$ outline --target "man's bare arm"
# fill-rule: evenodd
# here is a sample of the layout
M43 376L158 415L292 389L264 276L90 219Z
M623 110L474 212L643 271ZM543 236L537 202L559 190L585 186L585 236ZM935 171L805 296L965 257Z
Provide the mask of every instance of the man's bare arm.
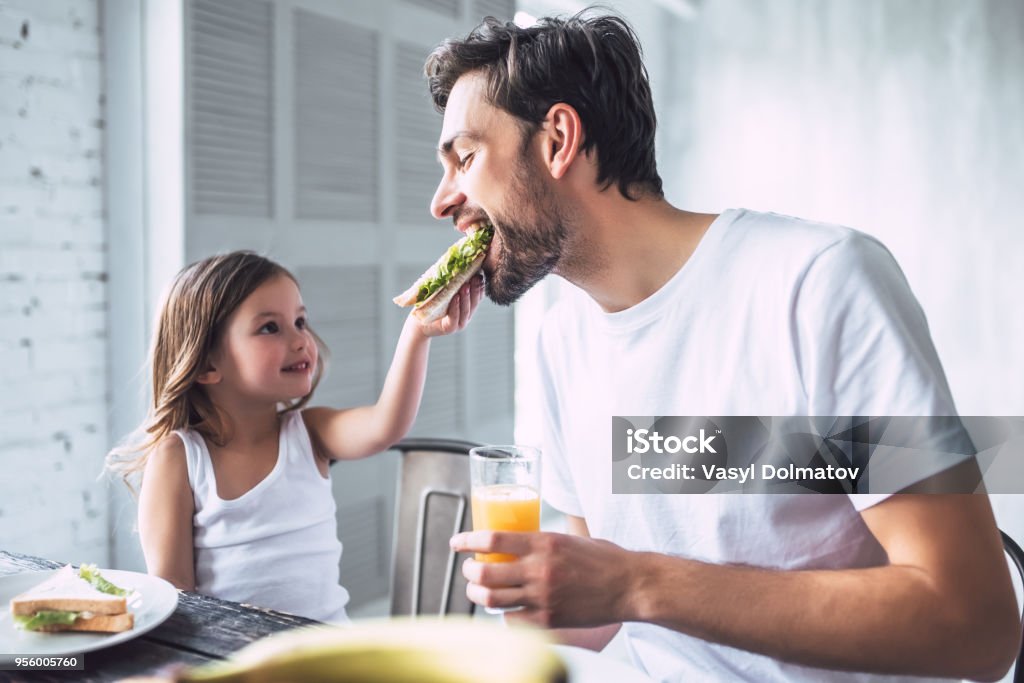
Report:
M653 623L704 639L804 665L847 670L997 680L1010 666L1020 643L1020 628L1012 586L989 502L981 495L895 495L861 514L888 554L889 565L862 569L787 571L707 563L654 553L634 553L608 542L561 534L523 534L475 532L454 537L452 546L461 551L506 552L520 555L519 562L485 565L468 560L463 570L471 582L466 591L476 603L495 606L526 605L519 618L556 628L638 621Z

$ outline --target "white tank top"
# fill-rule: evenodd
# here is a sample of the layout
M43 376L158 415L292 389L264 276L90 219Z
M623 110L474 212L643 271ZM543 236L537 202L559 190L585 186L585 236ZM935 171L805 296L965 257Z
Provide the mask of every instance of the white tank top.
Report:
M336 507L330 480L320 474L306 427L299 411L291 411L282 416L277 463L271 473L239 498L224 500L217 495L217 484L208 449L202 435L191 430L175 431L185 444L189 480L194 498L193 535L196 589L200 593L329 622L349 623L345 608L350 595L339 583L339 568L342 546L337 536Z

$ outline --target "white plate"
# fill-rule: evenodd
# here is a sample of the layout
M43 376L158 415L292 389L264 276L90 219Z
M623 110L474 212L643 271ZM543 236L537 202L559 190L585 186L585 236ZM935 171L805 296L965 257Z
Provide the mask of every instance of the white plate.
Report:
M652 679L643 672L628 663L607 654L603 654L577 647L562 645L554 645L554 649L562 658L568 670L568 683L654 683Z
M54 574L57 570L34 571L0 577L0 659L5 655L62 655L83 653L111 646L137 637L151 630L167 619L177 609L178 591L165 580L142 573L121 570L101 569L102 575L117 586L133 591L127 598L128 610L134 614L134 629L119 633L95 633L73 632L43 633L23 631L15 627L9 608L10 599L42 582Z

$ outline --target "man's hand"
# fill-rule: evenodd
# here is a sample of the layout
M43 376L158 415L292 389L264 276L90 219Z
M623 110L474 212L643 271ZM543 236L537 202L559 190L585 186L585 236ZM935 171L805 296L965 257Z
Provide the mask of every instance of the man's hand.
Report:
M451 548L459 552L496 552L518 555L519 559L511 562L487 563L469 559L463 564L463 574L469 581L466 594L473 602L486 607L524 607L506 617L548 628L595 626L629 620L632 572L637 562L636 555L610 542L572 535L542 532L530 533L476 531L459 534L451 538Z

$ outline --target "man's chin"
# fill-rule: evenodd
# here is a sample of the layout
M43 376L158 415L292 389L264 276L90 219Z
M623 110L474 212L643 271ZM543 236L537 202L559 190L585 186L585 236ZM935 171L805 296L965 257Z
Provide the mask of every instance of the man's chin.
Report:
M525 293L539 282L550 272L550 268L539 268L533 271L524 268L522 264L510 263L504 258L505 254L500 251L504 246L496 238L487 253L481 268L485 276L485 294L494 304L502 306L508 306L519 300Z
M484 293L491 302L497 305L503 306L507 306L515 302L519 297L510 295L507 287L501 282L501 278L494 269L488 271L485 263L484 270L486 276L485 280Z
M543 278L536 278L525 287L522 281L512 283L507 281L507 273L500 268L486 274L484 294L495 304L502 306L510 306L520 299L523 295Z

